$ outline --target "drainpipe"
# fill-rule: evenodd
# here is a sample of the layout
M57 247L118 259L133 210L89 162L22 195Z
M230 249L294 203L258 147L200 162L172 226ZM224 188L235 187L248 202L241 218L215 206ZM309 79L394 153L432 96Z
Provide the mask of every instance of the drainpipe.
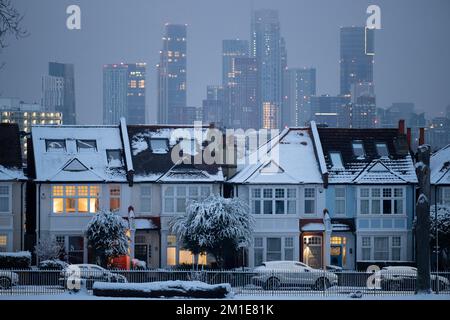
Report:
M435 229L436 245L436 281L436 293L439 294L439 280L438 276L439 268L439 258L438 233L438 207L437 200L438 202L437 196L438 192L438 186L436 183L435 188L435 223L436 231Z
M23 186L24 186L26 182L22 180L21 185L21 206L20 225L20 231L21 229L20 236L20 246L21 250L24 250L24 232L23 227L24 221L23 217L24 213L24 195Z

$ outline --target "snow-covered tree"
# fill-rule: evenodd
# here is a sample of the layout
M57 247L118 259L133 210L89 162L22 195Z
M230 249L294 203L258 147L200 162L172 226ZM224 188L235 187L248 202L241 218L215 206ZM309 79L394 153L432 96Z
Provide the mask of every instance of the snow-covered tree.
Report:
M99 264L106 267L110 259L119 256L128 254L129 242L129 238L127 234L127 231L129 227L127 222L123 218L116 214L108 211L101 211L92 218L87 227L86 236L89 246L93 248L99 261Z
M35 252L37 257L39 261L50 260L55 260L60 258L62 253L63 253L64 249L61 244L57 242L55 237L44 237L40 239L35 247Z
M193 253L197 257L202 252L206 252L213 255L219 267L224 267L224 262L226 257L234 255L239 248L247 246L250 244L254 224L254 220L249 211L248 205L237 198L226 199L217 195L212 195L205 199L198 201L191 201L187 206L185 214L173 218L169 223L170 230L183 242L185 248Z
M430 220L431 224L430 233L430 244L433 248L436 244L436 226L438 233L438 241L440 249L440 268L449 268L450 259L449 261L450 253L450 206L446 205L437 205L437 221L435 213L436 211L436 206L432 205L430 209Z

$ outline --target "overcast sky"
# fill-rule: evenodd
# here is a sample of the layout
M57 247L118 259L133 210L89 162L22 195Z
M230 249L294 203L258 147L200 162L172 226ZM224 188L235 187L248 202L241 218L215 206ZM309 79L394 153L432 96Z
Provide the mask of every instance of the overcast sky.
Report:
M23 24L30 34L27 38L19 40L9 39L9 46L0 53L0 60L7 64L0 71L0 95L5 96L15 96L29 102L40 102L41 92L41 76L47 72L48 61L75 63L77 123L95 124L102 121L102 65L107 63L126 62L147 62L147 105L150 120L155 119L156 101L156 70L165 22L188 23L188 105L200 106L208 84L221 84L221 39L249 39L251 0L32 0L12 0L16 7L25 14ZM366 9L369 4L379 4L382 14L382 30L376 31L376 48L374 76L378 107L387 107L393 102L414 102L417 108L428 112L430 116L437 116L450 102L450 1L446 0L275 0L253 0L254 8L273 8L279 10L282 34L286 39L288 51L288 63L290 67L312 66L317 68L318 93L336 95L339 90L339 26L364 25L367 17ZM82 29L70 31L66 27L66 6L76 4L81 7L82 19Z

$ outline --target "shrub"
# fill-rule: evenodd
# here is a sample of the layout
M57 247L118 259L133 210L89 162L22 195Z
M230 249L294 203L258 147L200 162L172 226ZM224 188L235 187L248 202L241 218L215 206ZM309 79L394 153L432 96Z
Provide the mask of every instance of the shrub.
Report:
M31 253L28 251L25 251L21 252L4 252L0 253L0 269L29 269L31 265Z

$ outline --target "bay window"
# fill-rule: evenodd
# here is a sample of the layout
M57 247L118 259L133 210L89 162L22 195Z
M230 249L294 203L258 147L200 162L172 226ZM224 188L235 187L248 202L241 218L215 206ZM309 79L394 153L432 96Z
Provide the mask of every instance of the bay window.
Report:
M296 208L297 202L296 198L297 190L294 188L251 188L250 198L251 208L253 214L263 214L267 215L278 214L276 215L285 214L296 214Z
M177 186L169 186L165 187L163 191L164 197L164 213L184 213L186 209L186 205L189 201L194 200L198 200L203 199L209 196L211 192L211 186L193 186L191 185L187 186L181 185Z
M253 248L254 266L259 266L265 261L287 260L291 261L295 260L294 247L294 237L255 237L253 241Z
M195 263L194 255L188 250L183 249L181 245L177 241L176 235L169 234L171 235L167 235L166 241L167 245L166 255L166 262L167 266L171 266L187 264L191 265ZM198 257L198 265L207 265L207 257L206 253L201 253Z
M71 214L76 213L96 213L99 209L99 186L85 185L54 185L52 188L52 203L53 213L59 214L63 213L67 213Z
M402 257L402 241L403 241L401 236L392 236L385 235L381 236L361 236L361 258L357 260L368 261L400 261Z
M359 211L361 215L370 214L376 215L381 214L385 215L388 214L404 214L404 199L405 201L404 189L400 187L386 187L382 188L378 187L364 187L359 190Z
M7 250L8 241L8 237L9 236L5 235L0 234L0 252L6 252Z

